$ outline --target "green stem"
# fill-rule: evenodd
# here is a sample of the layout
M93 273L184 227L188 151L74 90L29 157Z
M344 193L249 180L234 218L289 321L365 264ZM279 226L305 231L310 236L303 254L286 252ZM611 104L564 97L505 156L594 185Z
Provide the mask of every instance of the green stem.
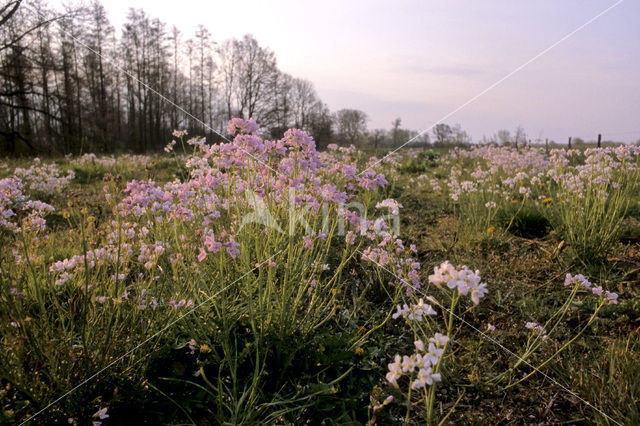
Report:
M505 390L510 388L522 382L531 376L538 371L552 360L561 352L565 349L579 337L588 327L592 323L596 316L598 312L604 305L607 301L602 301L598 306L589 319L586 325L571 339L567 342L551 356L525 376L519 380L505 387Z

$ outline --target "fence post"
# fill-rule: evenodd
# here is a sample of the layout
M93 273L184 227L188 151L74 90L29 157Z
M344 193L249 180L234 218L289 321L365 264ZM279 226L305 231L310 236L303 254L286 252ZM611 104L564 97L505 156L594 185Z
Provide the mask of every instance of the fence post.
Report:
M568 149L571 149L572 148L571 144L572 138L571 135L568 139Z
M598 134L597 147L600 148L601 148L601 134Z
M549 149L548 142L548 138L545 138L545 151L548 155Z

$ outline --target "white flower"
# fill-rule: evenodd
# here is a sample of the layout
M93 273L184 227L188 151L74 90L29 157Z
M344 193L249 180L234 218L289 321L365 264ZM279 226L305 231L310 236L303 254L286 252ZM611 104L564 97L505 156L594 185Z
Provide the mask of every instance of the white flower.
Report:
M168 153L172 151L173 151L173 147L175 146L176 142L177 141L173 140L172 141L168 143L166 147L165 146L164 151Z
M388 364L389 371L386 376L386 379L393 385L397 388L397 381L402 375L402 359L400 355L395 355L395 359L393 363Z
M444 351L444 349L436 347L436 345L432 342L430 342L429 345L428 352L428 356L431 364L435 365L436 364L437 364Z
M405 355L402 360L402 371L405 372L409 372L413 371L416 365L414 357Z
M564 286L568 286L572 284L581 284L587 289L591 288L591 284L584 275L580 274L573 276L571 274L567 273L565 279L565 280Z
M434 374L432 368L428 367L429 368L423 368L419 370L417 377L411 385L414 390L422 388L426 385L431 385L435 382L441 381L441 376L437 373Z
M483 283L478 286L479 287L473 288L471 298L474 304L477 305L479 304L480 298L484 297L488 292L487 287L486 289L486 284Z
M429 282L435 285L439 285L447 283L454 278L454 274L456 273L455 268L448 261L444 261L439 267L434 267L434 274L428 276Z
M421 320L422 315L436 315L436 312L431 305L427 304L426 305L421 297L418 302L418 304L412 306L414 311L420 318Z
M391 199L386 199L381 202L377 203L375 207L378 208L387 207L389 208L392 215L398 215L399 213L399 208L402 208L403 206L395 200Z
M546 335L546 330L541 326L535 322L527 322L525 325L526 328L538 332L544 336Z
M454 268L447 260L438 267L434 267L434 274L429 276L429 282L436 285L446 284L448 288L457 290L460 295L465 296L471 291L471 298L474 304L478 304L480 300L488 291L485 284L481 283L481 278L478 270L474 271L463 265Z
M619 303L617 301L618 296L616 293L608 292L610 291L605 291L605 297L607 300L609 304L615 304Z
M434 337L433 337L428 340L432 343L434 343L438 346L444 346L447 342L451 341L449 337L440 333L435 333Z
M408 304L407 306L406 304L402 307L399 305L397 305L397 312L392 315L392 318L395 319L399 318L401 316L404 318L406 318L408 314L409 310Z
M418 368L423 368L432 366L431 359L428 353L427 353L423 355L419 354L415 354L415 366Z
M393 319L398 319L396 318L402 317L410 321L422 321L424 315L435 315L436 312L431 305L425 304L422 297L417 304L409 306L405 303L403 306L397 305L397 311L392 316Z
M99 418L101 420L108 418L109 416L107 413L108 408L107 407L99 409L95 414L94 412L93 417Z

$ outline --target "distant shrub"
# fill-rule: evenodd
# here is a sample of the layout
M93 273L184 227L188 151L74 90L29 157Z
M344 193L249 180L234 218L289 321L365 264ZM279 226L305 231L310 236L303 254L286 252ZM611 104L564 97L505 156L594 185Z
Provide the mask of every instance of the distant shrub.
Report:
M16 168L14 171L15 176L21 179L24 184L26 190L30 193L34 193L44 195L52 195L60 192L69 185L70 181L74 179L75 174L72 169L68 171L64 176L55 163L42 163L39 158L35 158L29 168Z
M640 242L640 222L634 216L628 216L622 223L620 235L620 241L624 243L636 243Z
M521 208L515 206L501 210L496 215L496 220L498 224L506 229L513 234L525 238L539 238L548 234L550 227L550 221L537 209L526 205Z
M630 202L626 212L625 217L631 217L637 220L640 220L640 200L634 200Z
M411 158L399 167L401 172L410 173L424 173L429 169L437 166L437 161L441 155L433 151L423 151L418 153L416 157Z

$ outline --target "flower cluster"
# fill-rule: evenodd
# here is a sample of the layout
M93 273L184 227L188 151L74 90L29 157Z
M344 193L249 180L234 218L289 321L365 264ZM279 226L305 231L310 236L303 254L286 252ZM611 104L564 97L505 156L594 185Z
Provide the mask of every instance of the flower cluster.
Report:
M583 286L587 289L590 289L591 285L592 285L585 276L581 274L573 275L567 273L565 279L564 285L567 286L578 284Z
M116 166L127 164L136 167L145 167L152 163L151 157L144 155L137 155L127 154L119 155L117 158L113 156L98 156L93 153L86 153L79 157L71 160L70 163L76 167L99 166L105 168L109 168L113 170Z
M54 211L54 207L46 203L35 200L30 200L23 192L23 185L22 180L14 176L2 179L0 179L0 229L5 229L14 233L25 232L43 232L46 228L46 221L44 218L47 213Z
M485 296L488 292L487 285L481 282L481 278L478 270L474 271L463 265L455 267L446 260L438 267L434 267L434 273L428 277L430 283L439 286L444 284L451 289L456 289L460 295L464 296L470 293L471 300L474 304L478 305L481 298Z
M541 335L544 341L548 338L546 330L540 325L538 323L534 322L527 322L524 327L535 332Z
M423 321L423 315L436 315L436 312L431 305L425 303L421 297L417 304L408 305L404 304L403 306L397 305L397 312L392 315L393 319L401 317L409 321Z
M441 374L433 372L440 359L444 351L445 346L450 338L437 332L434 337L430 338L427 348L422 340L418 340L414 342L416 352L411 355L395 355L394 362L388 364L388 372L386 376L387 381L394 386L398 388L398 381L402 376L406 375L411 378L411 388L415 390L423 388L428 385L430 386L437 382L441 381Z
M420 263L414 260L410 255L416 253L416 247L412 245L407 249L403 244L402 240L387 233L383 233L384 237L378 244L378 247L368 246L362 253L362 259L370 261L385 269L393 268L395 277L399 279L399 283L390 282L391 285L400 284L405 288L407 296L411 294L416 290L420 288L420 282L419 277ZM376 236L381 234L375 230L375 222L368 222L369 226L374 225L373 232L365 232L364 235L373 240Z
M394 215L398 215L399 213L399 208L400 208L404 207L394 199L386 199L381 202L377 203L375 207L378 208L386 207L389 208L391 214Z
M106 168L114 166L116 163L116 159L111 156L107 156L99 157L92 153L86 153L79 157L74 159L71 163L77 166L98 165Z
M239 118L233 118L228 122L227 129L227 133L230 135L234 135L238 133L252 135L257 133L259 129L257 125L253 119L246 120ZM180 137L179 135L175 137Z
M99 409L96 413L94 413L92 417L101 420L111 417L107 414L108 408L105 408L107 407ZM99 421L93 421L93 426L99 426L103 423Z
M26 189L32 192L37 192L49 195L57 193L67 186L75 176L74 170L69 170L66 175L62 175L55 164L42 163L39 158L34 158L30 167L26 169L22 168L16 168L13 174L21 179Z
M592 283L582 274L572 275L567 272L565 279L564 286L577 285L581 285L586 289L599 296L608 304L617 304L618 294L605 290L600 286L596 287L592 287Z
M165 146L164 151L168 153L172 152L174 148L175 144L176 146L176 141L174 140L172 140Z
M369 243L362 250L392 271L409 292L419 287L419 263L412 258L416 251L414 246L406 248L400 238L393 234L387 219L367 220L365 211L346 211L343 204L359 195L386 186L387 180L376 165L359 176L357 172L359 153L352 147L342 147L326 152L316 152L314 140L302 130L289 129L279 141L262 140L256 133L259 127L252 120L232 119L227 128L236 135L232 142L209 145L199 144L184 160L189 171L187 178L159 184L152 180L132 180L117 188L106 179L104 192L118 220L106 223L103 230L106 238L86 252L86 263L90 269L98 268L114 281L127 280L154 282L162 273L180 274L181 268L189 268L195 274L239 257L242 249L240 242L244 235L243 219L258 206L293 206L306 214L304 221L319 223L314 218L326 207L347 218L345 242L354 251L356 238L360 237ZM51 264L52 281L60 287L85 269L85 254L78 254ZM328 237L322 230L308 229L303 225L305 232L300 240L311 256L318 251ZM402 205L388 198L379 204L396 212ZM187 305L180 303L182 299L171 295L175 300L167 304L176 309ZM166 304L167 296L156 295L158 299L153 306ZM187 135L185 131L175 131L173 136L180 139ZM99 158L86 156L83 161L94 162ZM313 287L318 280L308 277ZM269 232L268 226L263 226L261 232ZM276 215L272 222L284 220ZM92 300L102 295L93 293Z
M447 186L449 197L456 202L461 202L464 198L473 195L481 199L483 205L492 210L501 204L528 199L539 205L548 205L553 200L549 191L559 191L558 197L568 196L582 198L590 188L606 199L611 190L619 187L618 175L628 175L637 170L640 157L640 146L624 146L582 150L553 149L548 153L542 148L530 147L516 148L479 145L468 149L456 149L444 159L443 164L449 167L449 177L444 180L444 185L432 178L429 183L434 192L440 192L443 186ZM475 169L468 167L468 160L473 160ZM427 179L426 174L417 179Z
M90 270L98 266L102 266L109 262L113 262L117 259L118 251L116 247L112 246L107 246L98 249L88 250L85 255L78 255L53 263L49 268L50 272L57 274L55 284L59 286L67 282L75 273L79 273L85 271L85 264ZM129 245L121 245L122 253L126 253L133 254Z
M172 133L172 137L173 136L176 138L182 138L188 134L187 130L180 130L174 129Z
M190 298L187 302L185 299L182 299L178 301L172 300L170 300L168 304L170 306L175 310L179 310L183 307L188 308L193 308L194 304L192 300Z

